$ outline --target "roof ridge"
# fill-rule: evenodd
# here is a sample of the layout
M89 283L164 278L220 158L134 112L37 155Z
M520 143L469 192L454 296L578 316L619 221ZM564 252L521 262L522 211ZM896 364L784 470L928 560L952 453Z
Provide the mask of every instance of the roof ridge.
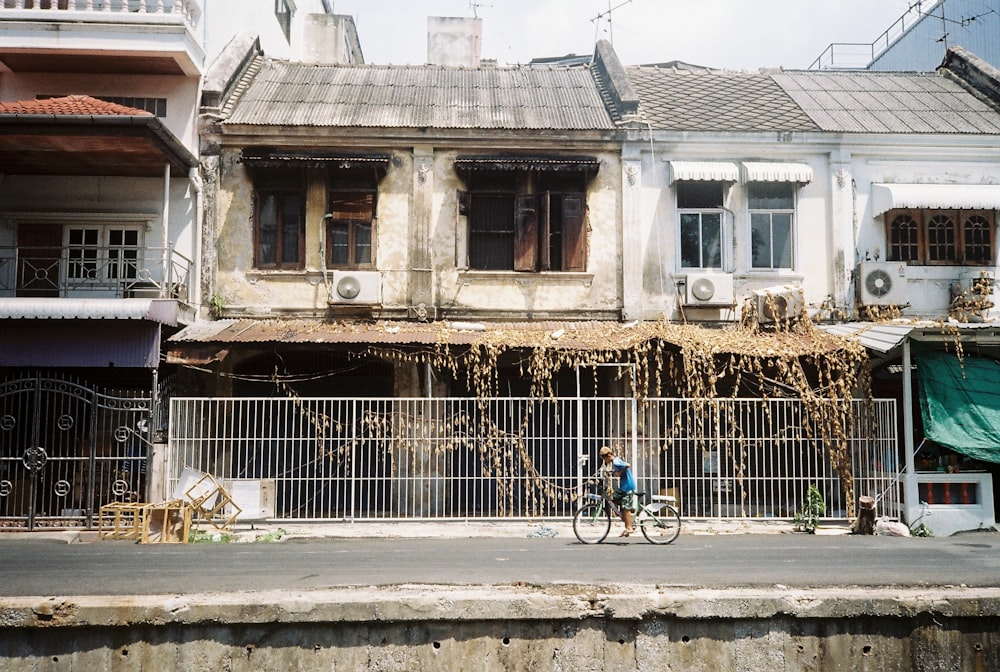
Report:
M73 94L66 96L0 103L0 113L5 114L49 115L66 116L155 116L148 111L111 102L87 95L79 94Z

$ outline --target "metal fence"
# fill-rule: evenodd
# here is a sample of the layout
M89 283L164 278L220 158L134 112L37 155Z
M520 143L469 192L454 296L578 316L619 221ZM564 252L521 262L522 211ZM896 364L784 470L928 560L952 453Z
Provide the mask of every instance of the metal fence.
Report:
M863 402L739 399L724 400L597 398L524 399L412 398L175 398L171 400L168 447L163 470L163 492L173 493L185 467L205 472L259 501L238 501L243 508L262 511L258 517L304 520L346 520L565 518L573 514L577 497L591 485L600 446L612 446L633 464L642 491L676 496L683 516L698 518L764 517L791 518L802 506L810 486L816 486L824 497L830 519L848 516L848 493L879 498L881 515L899 515L895 400ZM834 469L841 456L851 468Z

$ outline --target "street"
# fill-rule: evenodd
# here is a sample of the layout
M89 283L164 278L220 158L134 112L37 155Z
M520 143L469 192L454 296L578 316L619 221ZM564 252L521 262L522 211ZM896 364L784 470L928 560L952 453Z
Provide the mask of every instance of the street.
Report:
M672 545L657 548L636 537L588 547L564 536L545 538L406 539L323 539L289 540L279 543L140 545L123 541L68 544L42 539L0 537L0 596L180 594L280 590L306 591L346 586L376 586L400 584L440 584L479 585L577 583L594 585L629 584L687 587L796 587L871 586L932 587L959 585L983 587L1000 585L1000 533L976 531L945 538L903 538L876 536L815 536L800 534L683 535Z

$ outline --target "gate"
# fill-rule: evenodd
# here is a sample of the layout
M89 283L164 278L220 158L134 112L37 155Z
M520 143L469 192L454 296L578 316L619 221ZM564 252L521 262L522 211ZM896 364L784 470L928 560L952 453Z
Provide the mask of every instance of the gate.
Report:
M894 401L854 402L750 399L518 398L176 398L171 398L169 440L163 467L162 492L173 493L185 467L211 473L235 493L245 493L239 507L256 518L304 520L354 520L569 518L580 494L590 487L601 445L612 446L634 465L640 490L675 497L684 515L694 518L792 518L813 484L823 493L831 519L849 516L848 493L878 496L882 513L899 515L898 459Z
M0 526L33 529L37 527L96 526L95 516L101 505L113 501L144 499L152 402L150 396L128 391L116 396L68 379L38 375L0 382Z

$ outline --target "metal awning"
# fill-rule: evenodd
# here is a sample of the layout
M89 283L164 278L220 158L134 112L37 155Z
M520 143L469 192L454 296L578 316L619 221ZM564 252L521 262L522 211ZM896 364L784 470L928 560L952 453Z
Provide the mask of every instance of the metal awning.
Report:
M589 173L595 173L599 170L600 162L596 157L590 156L523 155L467 155L456 157L454 164L456 171L504 171L523 170L546 171L581 171Z
M291 167L348 169L366 168L387 169L391 156L387 153L357 153L337 151L300 150L260 147L245 148L241 153L241 162L251 167L264 168L274 168Z
M882 354L886 354L902 344L905 339L915 327L911 324L886 324L870 322L851 322L842 324L824 325L820 327L823 332L855 340L868 349Z
M69 318L57 320L34 319L0 320L0 367L72 367L103 368L108 367L156 369L160 358L161 324L154 321L126 319L81 319Z
M889 210L900 208L1000 210L1000 185L922 184L887 184L873 183L871 195L873 211L873 215L878 216Z
M813 178L812 168L808 164L793 162L743 162L744 176L744 182L792 182L805 184L811 182Z
M0 298L0 320L144 320L172 326L177 326L178 309L177 301L173 299L152 299L136 298L116 299L52 298Z
M702 181L712 181L735 182L739 180L739 166L734 162L712 161L668 161L670 185L679 180Z

